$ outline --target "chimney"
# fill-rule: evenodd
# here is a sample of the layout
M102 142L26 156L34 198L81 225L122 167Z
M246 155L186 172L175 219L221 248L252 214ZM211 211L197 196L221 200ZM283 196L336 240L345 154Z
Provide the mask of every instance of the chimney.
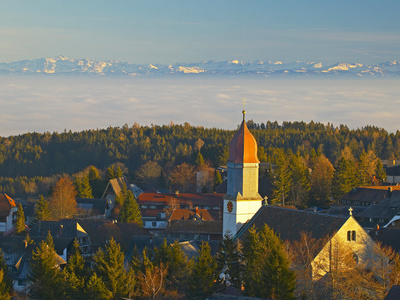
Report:
M198 206L196 206L195 211L196 214L199 214L199 211Z
M63 229L63 225L60 225L60 227L59 232L57 236L60 237L62 234Z
M176 190L175 193L175 197L179 197L179 190Z

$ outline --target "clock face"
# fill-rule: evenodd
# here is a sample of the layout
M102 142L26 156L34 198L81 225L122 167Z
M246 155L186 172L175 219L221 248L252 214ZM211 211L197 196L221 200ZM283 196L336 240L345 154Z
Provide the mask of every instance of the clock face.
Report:
M229 213L231 213L233 209L233 204L230 200L227 204L227 209Z

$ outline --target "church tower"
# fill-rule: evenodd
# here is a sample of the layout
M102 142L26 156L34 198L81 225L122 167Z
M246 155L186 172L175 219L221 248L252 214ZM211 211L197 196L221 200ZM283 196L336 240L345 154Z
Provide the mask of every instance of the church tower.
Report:
M239 130L232 139L229 146L229 157L227 163L228 168L227 193L224 198L223 230L223 234L229 233L235 235L242 225L250 219L259 209L262 205L262 198L258 192L259 168L259 161L257 157L257 143L255 139L248 129L245 120L245 110L243 110L243 120Z

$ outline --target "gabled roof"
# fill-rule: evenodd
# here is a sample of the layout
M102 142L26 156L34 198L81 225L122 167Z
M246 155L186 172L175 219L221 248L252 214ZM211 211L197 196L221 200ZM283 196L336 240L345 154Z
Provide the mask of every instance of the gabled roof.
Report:
M375 218L390 219L397 214L400 213L400 192L397 190L391 192L388 197L385 198L378 203L375 204L368 207L364 210L356 215L357 217L370 218Z
M79 208L88 211L94 215L104 215L106 210L108 207L108 203L106 199L102 198L78 198L76 199L78 207Z
M354 202L366 202L371 204L379 202L388 197L389 193L389 187L393 191L400 191L400 186L394 186L390 187L386 186L371 186L369 187L358 187L353 189L342 197L342 200L346 200Z
M371 231L370 235L371 235L372 239L377 242L381 242L383 246L389 246L394 249L397 253L400 251L400 229L398 228L379 228L381 229Z
M113 191L116 196L118 196L121 192L123 188L123 187L125 183L126 188L129 188L129 186L126 178L124 177L118 177L120 178L116 178L112 179L109 181L105 190L102 197L103 199L108 194L106 193Z
M5 194L0 194L0 217L4 217L8 216L12 208L17 206L15 201L12 198Z
M386 175L389 176L400 176L400 166L394 166L392 167L388 167L386 170Z
M46 237L49 231L53 238L77 238L87 236L86 232L76 220L62 220L60 221L41 221L36 223L30 231L30 236L34 237L38 236Z
M211 215L207 209L196 209L192 210L188 209L175 209L171 215L169 219L169 221L178 220L189 220L199 218L200 220L207 221L213 221L214 219Z
M131 223L115 223L111 220L107 219L84 219L79 221L79 223L85 231L89 235L92 246L95 251L99 248L104 247L106 242L113 237L116 242L120 243L122 250L126 251L130 244L133 237L144 236L150 236L148 230L142 228L135 224Z
M303 232L309 233L314 239L321 239L327 236L331 236L340 229L343 224L347 221L347 218L340 217L318 213L266 205L261 207L257 213L239 230L236 236L238 238L243 238L247 233L250 228L254 225L258 231L260 229L266 224L284 241L294 241L300 240L301 234Z
M396 300L400 299L400 285L393 285L384 299L385 300Z

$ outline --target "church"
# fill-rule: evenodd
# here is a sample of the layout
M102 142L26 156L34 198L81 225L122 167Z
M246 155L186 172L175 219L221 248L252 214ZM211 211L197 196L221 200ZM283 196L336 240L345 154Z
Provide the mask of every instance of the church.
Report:
M243 109L243 120L239 129L231 140L229 147L227 190L224 200L223 221L223 234L230 234L236 238L241 239L245 238L249 229L253 226L258 230L267 224L284 241L299 241L302 234L307 233L315 240L325 240L312 262L313 278L317 279L325 275L333 264L332 257L332 245L342 245L352 251L354 256L361 265L371 260L375 243L369 235L358 223L352 215L352 209L350 209L348 217L341 217L325 214L275 206L264 205L262 197L258 194L259 161L257 155L257 142L247 127L245 119L245 113Z
M229 157L227 163L228 170L227 187L227 192L224 198L223 223L223 234L229 233L235 235L242 226L259 210L262 205L262 197L258 194L259 172L259 161L257 155L257 142L247 127L245 119L245 110L243 110L243 120L239 129L231 140L229 147Z

